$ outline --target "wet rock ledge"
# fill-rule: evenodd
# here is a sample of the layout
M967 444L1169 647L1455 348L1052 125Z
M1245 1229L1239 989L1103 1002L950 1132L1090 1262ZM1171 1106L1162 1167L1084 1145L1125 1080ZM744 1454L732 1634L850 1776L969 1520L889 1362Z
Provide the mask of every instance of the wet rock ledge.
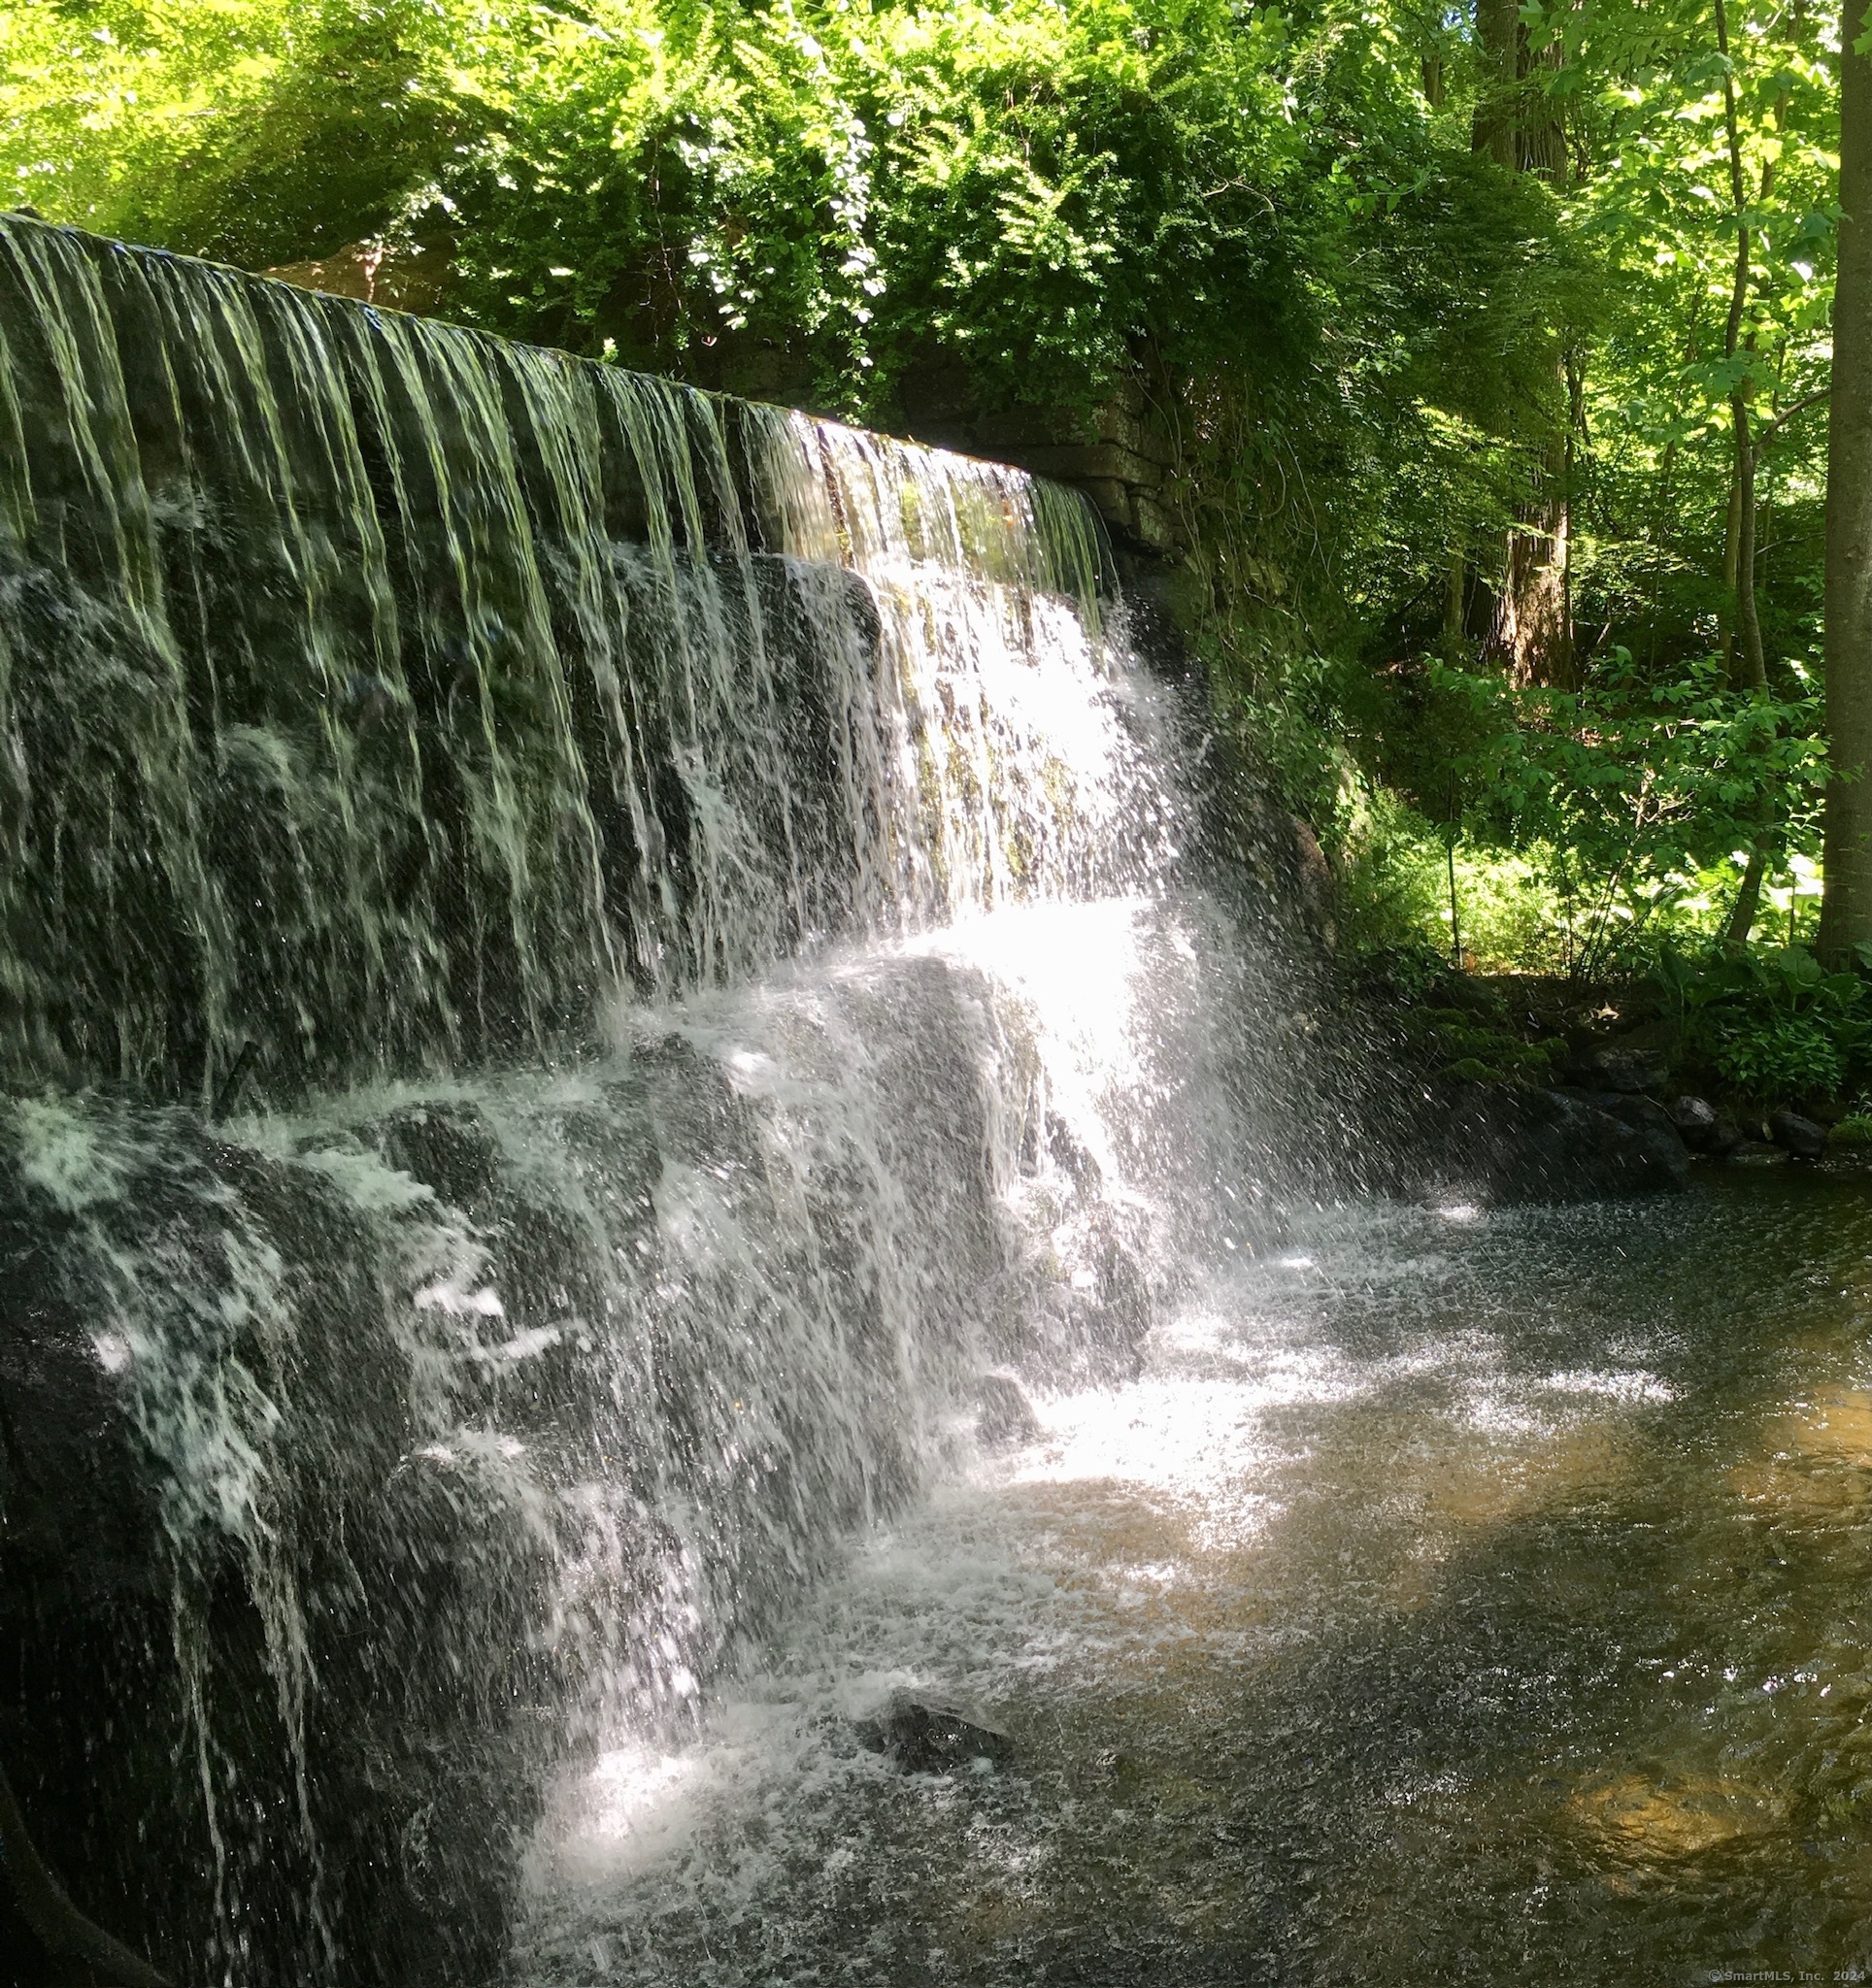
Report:
M1690 1158L1684 1139L1665 1109L1649 1098L1613 1094L1594 1097L1563 1090L1506 1084L1468 1083L1430 1092L1420 1114L1421 1178L1410 1185L1434 1197L1494 1205L1575 1202L1680 1191L1688 1182Z

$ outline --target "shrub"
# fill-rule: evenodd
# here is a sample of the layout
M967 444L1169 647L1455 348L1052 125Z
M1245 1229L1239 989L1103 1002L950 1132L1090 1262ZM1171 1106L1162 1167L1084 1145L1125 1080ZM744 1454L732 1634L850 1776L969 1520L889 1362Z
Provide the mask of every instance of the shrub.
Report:
M1740 1092L1762 1098L1830 1094L1838 1090L1846 1075L1846 1056L1821 1017L1811 1014L1765 1019L1744 1014L1725 1024L1713 1053L1716 1067Z
M1691 1047L1706 1054L1722 1077L1746 1095L1764 1100L1782 1096L1825 1095L1839 1092L1872 1044L1872 1006L1866 1000L1866 983L1855 973L1827 973L1805 947L1789 946L1771 951L1751 951L1697 964L1667 946L1653 977Z

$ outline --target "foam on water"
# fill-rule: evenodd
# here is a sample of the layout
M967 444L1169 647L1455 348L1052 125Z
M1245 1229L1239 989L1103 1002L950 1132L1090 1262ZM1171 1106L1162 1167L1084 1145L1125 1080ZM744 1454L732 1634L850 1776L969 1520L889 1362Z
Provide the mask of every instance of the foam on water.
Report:
M1779 1837L1814 1744L1771 1707L1793 1690L1808 1721L1846 1685L1839 1619L1814 1642L1784 1607L1759 1621L1725 1581L1739 1543L1709 1467L1752 1436L1727 1404L1736 1380L1673 1314L1672 1271L1685 1247L1729 1252L1738 1318L1791 1326L1794 1370L1769 1354L1771 1401L1810 1366L1865 1365L1864 1318L1836 1340L1825 1299L1803 1286L1781 1300L1749 1211L1695 1205L1676 1212L1593 1210L1571 1235L1551 1215L1491 1215L1442 1250L1436 1210L1346 1210L1310 1220L1260 1263L1213 1275L1157 1324L1136 1379L1039 1400L1040 1437L1015 1456L963 1455L948 1482L789 1614L764 1657L722 1691L687 1744L659 1754L620 1751L573 1773L536 1842L516 1981L730 1984L1016 1982L1055 1965L1066 1978L1227 1980L1318 1964L1387 1983L1421 1983L1427 1938L1485 1980L1530 1947L1559 1979L1613 1979L1634 1941L1663 1968L1686 1937L1758 1960L1846 1964L1867 1922L1849 1903L1856 1839L1795 1844ZM904 1684L970 1696L1015 1733L1014 1766L905 1777L857 1743L852 1724ZM1620 1513L1684 1578L1644 1592L1621 1586ZM1781 1429L1782 1479L1749 1476L1747 1492L1813 1518L1831 1508L1788 1469L1801 1444ZM1831 1414L1848 1435L1804 1438L1817 1459L1852 1448L1858 1411L1836 1390ZM1632 1270L1617 1295L1589 1276L1608 1249ZM1722 1914L1743 1896L1759 1914L1745 1937Z

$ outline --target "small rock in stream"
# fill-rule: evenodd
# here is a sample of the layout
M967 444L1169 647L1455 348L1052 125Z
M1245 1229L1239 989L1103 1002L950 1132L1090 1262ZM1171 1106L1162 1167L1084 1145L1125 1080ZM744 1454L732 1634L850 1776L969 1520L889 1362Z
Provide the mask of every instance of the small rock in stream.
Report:
M1792 1110L1782 1109L1773 1112L1768 1121L1768 1128L1776 1143L1786 1149L1791 1157L1804 1160L1818 1160L1823 1156L1829 1137L1827 1128Z
M858 1740L871 1751L883 1753L904 1773L951 1773L976 1759L986 1759L997 1767L1009 1765L1015 1752L1012 1738L1006 1731L990 1723L979 1709L942 1694L899 1688L877 1710L854 1724Z
M1716 1158L1726 1158L1742 1142L1743 1134L1732 1118L1719 1111L1704 1098L1687 1095L1676 1099L1671 1106L1669 1114L1686 1145L1693 1152Z

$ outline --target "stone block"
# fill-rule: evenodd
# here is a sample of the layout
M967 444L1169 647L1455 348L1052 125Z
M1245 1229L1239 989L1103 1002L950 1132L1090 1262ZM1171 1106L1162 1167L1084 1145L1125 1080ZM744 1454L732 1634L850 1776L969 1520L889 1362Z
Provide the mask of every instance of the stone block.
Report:
M1036 474L1070 482L1082 483L1091 480L1114 480L1141 488L1153 488L1161 480L1161 467L1142 456L1116 444L1102 443L1090 445L1042 446L1021 450L1022 463Z
M1133 501L1133 529L1137 537L1146 545L1158 551L1169 551L1182 546L1182 533L1174 514L1164 506L1144 492L1136 492Z
M1077 486L1093 504L1107 522L1128 532L1133 526L1132 491L1128 484L1113 479L1088 479L1077 480Z
M1109 402L1096 409L1093 418L1098 437L1162 468L1168 468L1175 462L1177 453L1174 443L1148 414L1139 414L1114 402Z

